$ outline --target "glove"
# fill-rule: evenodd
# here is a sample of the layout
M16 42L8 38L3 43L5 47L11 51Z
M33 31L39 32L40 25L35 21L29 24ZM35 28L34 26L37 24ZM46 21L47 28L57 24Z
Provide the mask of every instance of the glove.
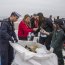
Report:
M51 54L52 52L53 54L54 49L52 46L50 49Z
M18 41L16 38L15 40L16 44Z

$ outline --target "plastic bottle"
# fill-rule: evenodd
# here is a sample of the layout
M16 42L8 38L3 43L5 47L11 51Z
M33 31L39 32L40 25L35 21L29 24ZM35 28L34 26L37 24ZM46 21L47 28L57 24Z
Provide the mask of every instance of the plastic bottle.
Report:
M34 37L34 33L31 33L31 41L33 41Z
M31 32L29 32L28 35L27 40L30 41L31 39Z

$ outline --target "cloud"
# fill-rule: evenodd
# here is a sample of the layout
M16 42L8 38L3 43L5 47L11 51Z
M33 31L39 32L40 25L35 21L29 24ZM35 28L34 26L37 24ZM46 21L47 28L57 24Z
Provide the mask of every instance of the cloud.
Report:
M65 14L64 10L65 11L64 7L65 5L65 0L0 0L0 16L9 16L12 11L16 11L22 14L23 15L27 13L31 14L36 13L41 11L42 12L46 15L53 14L54 16L59 15L63 17L65 17L64 13ZM55 13L56 13L56 14L55 15Z

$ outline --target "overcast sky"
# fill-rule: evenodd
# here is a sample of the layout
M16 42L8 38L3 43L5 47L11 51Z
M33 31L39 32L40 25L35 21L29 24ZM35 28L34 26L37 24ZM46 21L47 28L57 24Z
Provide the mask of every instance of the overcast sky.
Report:
M54 16L60 15L58 16L63 17L65 17L65 0L0 0L0 17L3 16L9 16L12 11L15 11L19 13L23 16L26 14L31 14L41 12L45 15L43 16L49 16L50 14Z

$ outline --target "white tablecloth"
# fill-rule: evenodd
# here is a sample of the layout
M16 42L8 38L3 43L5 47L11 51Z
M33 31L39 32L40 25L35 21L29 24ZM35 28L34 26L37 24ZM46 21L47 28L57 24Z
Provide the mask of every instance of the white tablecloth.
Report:
M15 44L11 43L10 43L12 46L16 51L15 57L12 63L12 65L58 65L57 58L57 57L54 53L50 53L48 54L42 55L35 53L31 52L24 48L25 45L29 45L36 44L36 43L30 41L19 41L19 43L18 44L14 43ZM43 47L43 45L37 43L40 47Z

